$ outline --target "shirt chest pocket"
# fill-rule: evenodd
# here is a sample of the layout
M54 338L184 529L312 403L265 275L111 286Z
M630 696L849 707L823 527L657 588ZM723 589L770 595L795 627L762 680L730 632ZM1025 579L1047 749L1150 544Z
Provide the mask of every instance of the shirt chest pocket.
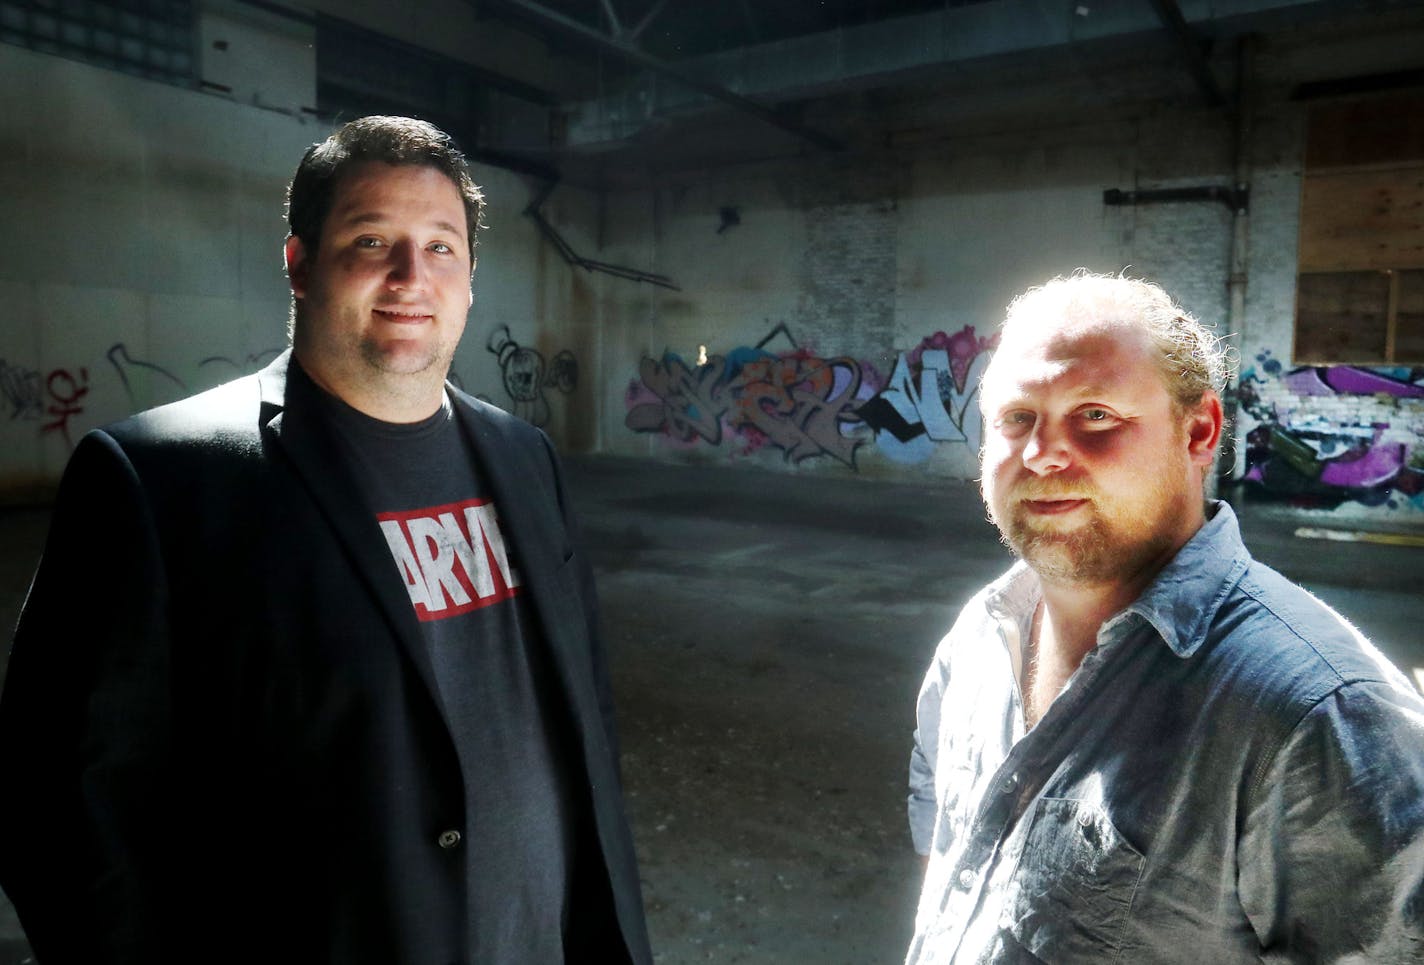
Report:
M1091 802L1062 799L1037 800L1016 871L1007 890L1000 926L1005 938L1046 962L1113 961L1146 859L1120 835L1101 807Z

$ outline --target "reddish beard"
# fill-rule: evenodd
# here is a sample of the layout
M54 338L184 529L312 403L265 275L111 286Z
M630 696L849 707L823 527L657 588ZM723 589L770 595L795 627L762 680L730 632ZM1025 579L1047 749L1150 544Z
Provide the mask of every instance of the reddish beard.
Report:
M1044 580L1062 583L1098 585L1129 580L1161 558L1173 545L1174 523L1170 514L1156 520L1121 519L1103 504L1101 492L1087 480L1066 480L1050 476L1026 478L1013 486L1004 514L993 516L1003 542ZM1031 511L1024 503L1081 500L1085 504L1072 510L1070 516L1042 516Z

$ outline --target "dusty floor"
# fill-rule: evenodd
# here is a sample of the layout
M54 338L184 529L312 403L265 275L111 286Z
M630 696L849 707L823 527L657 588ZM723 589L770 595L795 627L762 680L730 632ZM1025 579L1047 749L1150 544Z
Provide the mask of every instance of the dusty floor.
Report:
M816 474L785 475L725 466L675 467L606 457L571 460L570 481L600 580L606 631L612 646L628 789L655 951L661 965L714 961L856 965L899 962L908 939L919 864L911 853L904 824L903 785L915 690L931 651L961 602L1008 563L970 485L959 483L889 484ZM1417 627L1424 621L1424 596L1419 591L1424 548L1297 539L1294 528L1247 504L1242 518L1255 555L1309 586L1371 634L1405 668L1424 665ZM0 626L12 626L43 535L46 513L0 512ZM11 909L0 900L0 965L25 961L25 946Z

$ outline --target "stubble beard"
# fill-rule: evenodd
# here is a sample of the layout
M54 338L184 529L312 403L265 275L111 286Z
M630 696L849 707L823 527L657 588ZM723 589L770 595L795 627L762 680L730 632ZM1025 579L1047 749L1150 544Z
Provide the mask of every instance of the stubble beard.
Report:
M432 342L419 352L391 352L376 339L368 334L358 337L357 353L366 367L382 376L410 376L429 375L431 379L444 380L453 357L453 350L448 350L440 342Z
M1087 498L1090 502L1076 512L1087 516L1069 529L1051 519L1037 522L1019 502L1023 492L1015 493L1005 514L991 511L991 519L999 529L1001 541L1030 566L1044 581L1063 584L1100 585L1132 581L1146 568L1159 563L1175 543L1177 503L1165 490L1154 495L1155 517L1149 520L1126 512L1112 513L1114 519L1128 522L1112 522L1102 506L1101 495L1077 488L1078 498ZM1039 498L1054 498L1049 494L1034 494Z

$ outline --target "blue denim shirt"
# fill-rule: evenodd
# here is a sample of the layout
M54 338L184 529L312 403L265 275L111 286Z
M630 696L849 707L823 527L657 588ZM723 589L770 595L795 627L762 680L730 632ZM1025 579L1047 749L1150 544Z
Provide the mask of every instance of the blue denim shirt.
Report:
M1230 507L1215 503L1210 520L1132 605L1105 622L1091 651L1035 728L1026 733L1013 664L1040 594L1037 577L1021 563L973 598L940 645L921 691L911 768L909 810L914 843L929 861L908 962L1131 962L1424 962L1424 704L1408 682L1355 629L1314 597L1248 556Z

